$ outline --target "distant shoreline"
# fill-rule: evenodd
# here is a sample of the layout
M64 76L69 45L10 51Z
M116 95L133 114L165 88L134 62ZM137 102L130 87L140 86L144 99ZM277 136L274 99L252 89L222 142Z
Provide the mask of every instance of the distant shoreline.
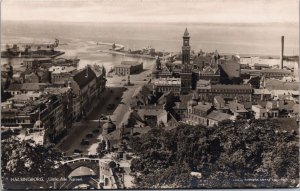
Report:
M244 22L246 23L238 22L189 22L164 22L164 21L157 23L159 22L94 22L66 21L61 21L41 20L2 20L2 23L14 23L12 22L19 23L37 23L45 24L45 22L49 23L64 24L88 24L86 25L93 24L142 24L154 24L158 25L162 24L173 25L178 25L182 24L189 25L208 25L213 26L211 25L222 26L243 26L248 25L246 26L253 25L261 26L270 25L297 25L300 23L296 22Z

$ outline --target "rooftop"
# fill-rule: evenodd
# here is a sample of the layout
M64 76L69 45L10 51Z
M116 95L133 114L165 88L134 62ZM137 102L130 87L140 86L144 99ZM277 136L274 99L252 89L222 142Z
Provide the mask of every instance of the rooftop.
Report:
M208 110L212 108L212 104L211 103L203 102L205 103L199 102L198 101L198 105L194 106L194 108L199 110L207 112Z
M46 86L48 84L44 83L23 83L22 86L21 90L30 91L36 91L43 90Z
M177 109L187 109L187 105L190 100L192 99L193 95L194 94L188 94L186 95L180 95L180 101L176 102L177 103L175 107Z
M71 90L67 87L49 87L45 89L44 92L46 92L50 94L56 94L56 95L68 92L69 91Z
M122 60L121 65L125 65L136 66L141 64L141 63L134 61L123 61Z
M240 75L241 70L239 62L238 62L234 60L226 60L220 64L221 67L226 73L229 77L239 77Z
M207 116L207 118L212 119L216 121L220 121L218 122L225 120L230 119L232 116L228 114L217 111L214 111L210 112Z
M32 98L39 98L41 95L38 93L33 93L29 94L19 94L15 95L7 100L22 101L26 101L31 99Z
M181 83L181 79L179 78L160 78L158 79L153 79L152 82L153 84L158 85L180 85Z
M214 85L211 85L211 89L241 89L248 90L252 90L252 87L249 85L239 85L231 84L227 85L223 84L218 84Z
M85 86L94 79L96 78L96 76L92 69L89 66L85 68L74 75L73 77L74 81L79 85L80 88L86 87Z
M278 73L291 74L291 71L284 69L273 69L269 68L271 69L267 68L269 69L264 69L263 68L262 73Z
M271 92L267 89L254 89L254 94L271 94Z
M247 112L247 111L244 106L245 105L243 105L239 103L233 102L229 102L229 103L228 105L230 110L234 112L240 113L244 113Z
M62 66L52 66L49 68L50 69L48 70L54 74L66 73L70 73L76 70L76 67L71 67L73 66L68 67Z
M7 90L8 91L20 91L22 87L22 84L10 84Z
M255 63L254 66L264 67L268 68L271 67L267 64L263 64Z
M131 68L133 66L131 65L126 65L118 64L120 65L115 65L115 68L119 68L117 67L122 68Z
M146 108L140 109L139 108L137 112L141 118L144 118L144 116L158 116L165 112L165 110L159 107L155 107L157 108L148 109L150 108L144 109Z
M220 103L220 107L224 107L225 105L225 100L220 96L215 96L214 99L219 105Z

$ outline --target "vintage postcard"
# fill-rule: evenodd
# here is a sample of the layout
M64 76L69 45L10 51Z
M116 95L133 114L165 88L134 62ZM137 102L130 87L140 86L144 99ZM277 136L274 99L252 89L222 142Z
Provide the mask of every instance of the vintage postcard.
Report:
M298 187L299 183L299 0L185 0L23 0L1 0L1 190L44 190L113 189L178 189L279 188Z

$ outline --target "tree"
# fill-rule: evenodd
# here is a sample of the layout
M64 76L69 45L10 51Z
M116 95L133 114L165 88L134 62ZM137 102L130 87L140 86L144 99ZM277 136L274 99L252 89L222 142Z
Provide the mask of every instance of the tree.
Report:
M198 188L203 187L207 188L252 187L268 187L293 185L296 186L299 175L299 151L298 140L295 134L291 133L283 133L275 120L238 120L234 122L230 121L224 121L217 126L210 128L199 126L181 125L174 129L167 131L162 128L155 128L138 138L131 138L129 142L132 149L138 157L131 161L131 169L142 174L136 178L136 184L138 188L160 188L164 187ZM201 180L190 175L192 171L198 172L202 174ZM266 181L247 181L247 179L257 179Z
M13 178L36 177L42 178L46 180L50 177L64 177L64 166L59 162L62 158L62 154L56 150L52 148L47 148L39 145L33 146L27 141L21 141L15 138L9 138L2 141L2 157L1 155L2 170L1 170L3 178L4 186L13 184L9 181ZM36 189L43 185L47 185L50 183L43 181L36 185L33 183L32 189L36 188Z

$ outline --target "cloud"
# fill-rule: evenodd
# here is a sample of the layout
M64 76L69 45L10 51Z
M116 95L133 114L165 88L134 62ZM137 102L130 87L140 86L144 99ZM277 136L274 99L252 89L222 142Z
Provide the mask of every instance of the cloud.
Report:
M42 1L26 0L6 0L2 2L2 20L46 20L53 21L88 22L222 22L298 22L299 5L297 0L288 0L284 1L278 0L254 0L250 1L246 0L190 0L183 1L179 0L165 0L163 1L157 0L89 0L85 1L81 0L46 0Z

